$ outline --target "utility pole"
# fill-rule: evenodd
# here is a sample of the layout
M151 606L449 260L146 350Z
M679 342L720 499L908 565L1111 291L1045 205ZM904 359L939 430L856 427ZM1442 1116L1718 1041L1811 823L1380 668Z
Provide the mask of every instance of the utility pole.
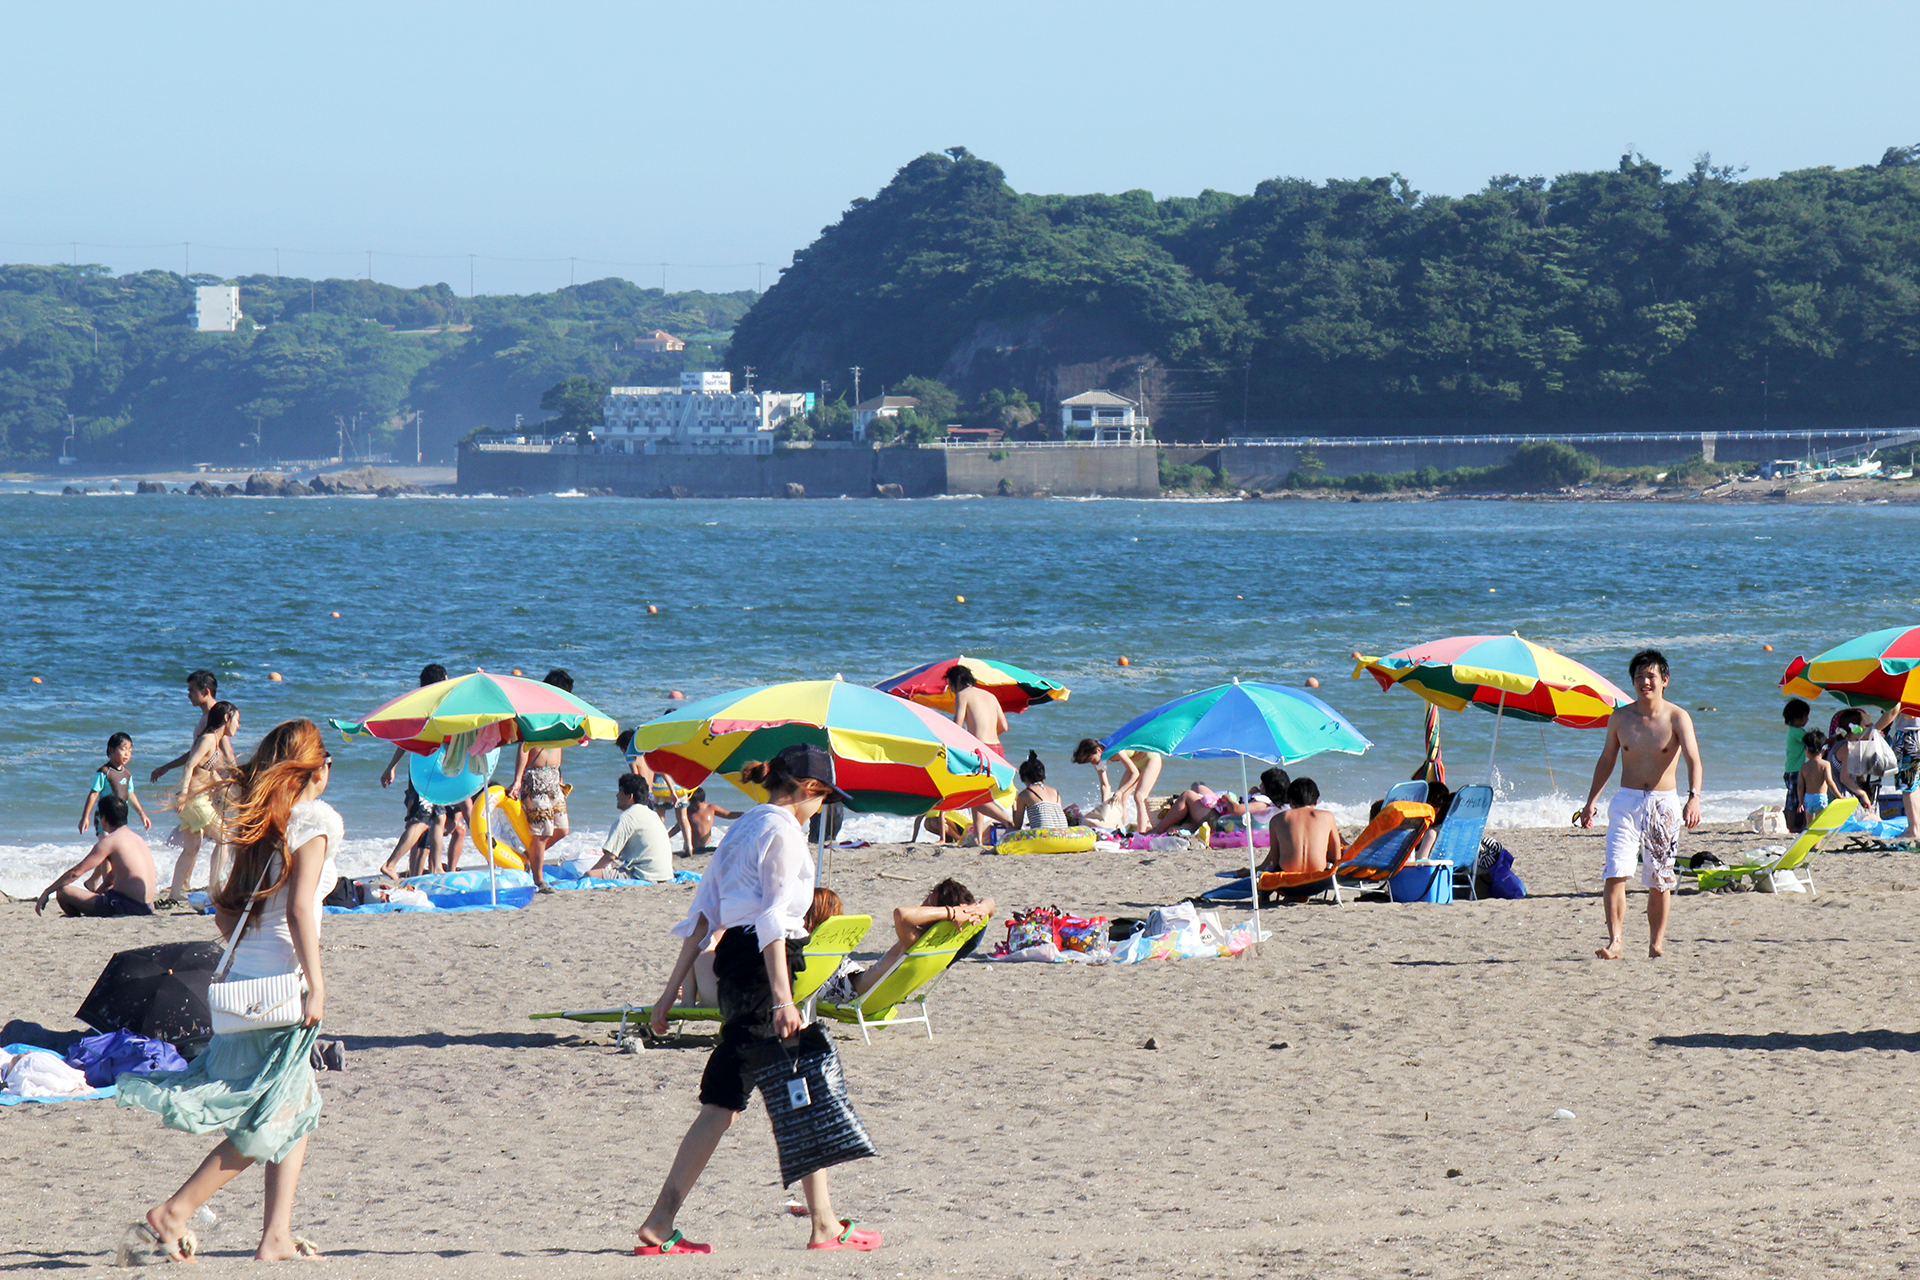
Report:
M744 390L748 393L752 393L752 382L755 371L754 366L744 366L744 377L745 383Z
M344 421L341 415L335 415L337 435L337 446L336 461L344 461L345 455L345 430Z
M367 278L370 283L372 280L372 264L373 250L367 250Z
M860 379L862 370L861 366L851 366L850 370L854 380L854 404L856 409L861 402L860 391Z
M756 293L764 293L764 273L765 263L756 263L757 271L757 280Z
M570 255L569 260L569 288L574 287L576 282L575 275L575 267L576 259Z
M183 242L183 280L191 274L190 263L190 242Z
M416 410L415 415L415 433L416 455L415 462L416 466L421 465L422 458L421 445L421 422L425 412Z

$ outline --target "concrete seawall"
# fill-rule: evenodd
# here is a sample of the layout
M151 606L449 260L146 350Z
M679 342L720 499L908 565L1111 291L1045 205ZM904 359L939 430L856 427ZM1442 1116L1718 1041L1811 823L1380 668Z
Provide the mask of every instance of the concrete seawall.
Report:
M971 448L795 449L760 455L633 454L583 450L565 445L518 445L460 449L457 487L463 492L551 492L603 488L624 496L780 497L797 483L807 497L877 496L884 486L898 486L898 497L922 497L951 494L1157 497L1158 453L1154 447L1070 445Z

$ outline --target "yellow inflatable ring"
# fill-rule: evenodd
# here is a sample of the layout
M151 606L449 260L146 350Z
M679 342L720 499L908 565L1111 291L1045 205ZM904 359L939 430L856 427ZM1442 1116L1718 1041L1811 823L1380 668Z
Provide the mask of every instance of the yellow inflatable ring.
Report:
M1092 849L1096 839L1096 833L1086 826L1054 829L1031 829L1016 831L1002 838L995 848L999 854L1013 855L1083 852Z
M488 787L487 800L491 808L492 831L482 831L476 823L471 834L476 846L496 867L514 870L526 869L524 850L532 837L520 801L506 796L504 786L496 784ZM475 816L480 811L476 805Z

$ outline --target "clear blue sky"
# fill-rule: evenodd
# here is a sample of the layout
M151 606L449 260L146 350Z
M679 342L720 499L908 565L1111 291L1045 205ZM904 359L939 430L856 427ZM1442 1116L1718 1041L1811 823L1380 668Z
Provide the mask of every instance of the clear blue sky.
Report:
M0 18L8 71L0 81L0 260L84 260L122 270L183 265L227 275L279 269L290 275L362 275L371 248L376 280L466 286L471 253L479 292L530 291L582 280L614 274L673 288L741 289L766 281L857 196L871 194L914 155L957 144L1001 165L1016 188L1040 192L1249 190L1267 176L1351 177L1401 172L1424 192L1466 193L1496 173L1547 174L1609 166L1630 146L1675 170L1703 151L1760 176L1794 168L1874 162L1888 145L1920 142L1911 66L1920 8L1911 4L1627 3L1238 3L1051 0L857 3L386 3L139 4L7 4Z

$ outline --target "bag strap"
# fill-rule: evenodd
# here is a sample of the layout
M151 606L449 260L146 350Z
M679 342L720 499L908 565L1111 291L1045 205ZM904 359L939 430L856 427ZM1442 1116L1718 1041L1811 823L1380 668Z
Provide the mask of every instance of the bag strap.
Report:
M220 962L211 979L212 982L223 982L231 967L235 951L255 912L255 901L263 889L271 868L272 857L270 855L264 867L255 889L242 913L241 917L228 941Z

